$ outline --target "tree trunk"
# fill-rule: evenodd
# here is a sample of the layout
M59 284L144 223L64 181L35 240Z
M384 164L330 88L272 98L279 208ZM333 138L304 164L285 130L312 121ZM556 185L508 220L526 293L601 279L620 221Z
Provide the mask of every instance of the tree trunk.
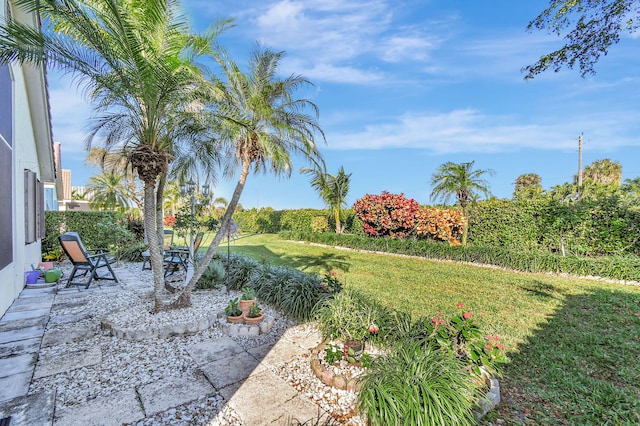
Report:
M162 310L162 301L161 297L164 286L164 278L162 260L162 253L156 227L155 202L155 182L147 180L144 184L144 208L143 212L144 222L144 227L149 247L150 259L154 281L154 308L156 312Z
M159 176L155 197L155 208L156 226L158 238L158 241L161 242L161 247L165 246L164 245L163 212L163 207L164 189L166 181L166 175L163 174Z
M220 227L217 233L199 265L188 283L180 293L177 299L171 302L166 308L169 309L175 309L183 307L184 299L189 297L193 288L211 262L221 242L226 236L235 210L238 204L246 182L250 169L251 164L247 159L243 160L242 169L232 197L222 218Z
M341 229L340 214L339 210L336 209L334 214L335 216L335 218L336 234L341 234Z
M466 219L463 226L463 231L462 236L461 243L462 247L467 245L467 241L469 224L469 219L467 214L467 210L464 206L463 209L463 215Z

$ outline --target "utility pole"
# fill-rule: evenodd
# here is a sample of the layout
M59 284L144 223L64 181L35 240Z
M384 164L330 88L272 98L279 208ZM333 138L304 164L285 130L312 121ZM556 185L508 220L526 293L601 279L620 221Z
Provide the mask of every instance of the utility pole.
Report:
M582 159L582 154L583 138L582 134L581 134L578 139L579 143L579 157L578 184L578 188L582 187L583 180Z

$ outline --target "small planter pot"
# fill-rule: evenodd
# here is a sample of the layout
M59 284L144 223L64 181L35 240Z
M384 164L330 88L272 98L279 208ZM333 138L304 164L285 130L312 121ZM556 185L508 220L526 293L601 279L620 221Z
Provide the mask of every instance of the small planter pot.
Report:
M247 314L250 307L255 303L256 303L256 299L254 298L255 299L245 300L240 300L239 302L240 308L242 311L244 316L245 315Z
M244 323L248 325L252 325L260 323L264 318L264 316L265 315L261 314L257 317L253 317L253 318L245 316L244 317Z
M242 314L238 316L227 316L227 322L230 323L234 324L238 324L243 322L243 316Z

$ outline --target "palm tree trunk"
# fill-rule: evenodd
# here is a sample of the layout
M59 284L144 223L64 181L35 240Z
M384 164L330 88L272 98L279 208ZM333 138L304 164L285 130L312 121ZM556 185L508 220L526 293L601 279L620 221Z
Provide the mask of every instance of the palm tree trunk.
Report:
M156 312L161 311L163 306L161 296L164 286L164 280L162 264L162 255L156 227L155 202L155 186L154 182L144 182L144 207L143 211L144 227L149 247L150 259L154 281L154 308Z
M339 210L336 209L334 214L335 218L336 234L341 234L341 229L340 214Z
M164 189L166 181L166 176L162 173L158 181L155 198L155 206L156 228L158 237L158 241L164 242L163 227L163 205Z
M242 169L232 197L222 218L219 230L213 240L198 267L195 271L189 282L179 294L177 299L171 302L166 308L168 309L181 308L188 299L193 288L211 262L216 252L218 247L227 234L235 210L238 204L246 182L250 169L251 163L247 160L243 160Z
M469 225L469 221L468 217L467 210L464 206L463 209L463 216L464 216L466 220L464 222L461 243L462 246L466 246L467 244L468 231Z

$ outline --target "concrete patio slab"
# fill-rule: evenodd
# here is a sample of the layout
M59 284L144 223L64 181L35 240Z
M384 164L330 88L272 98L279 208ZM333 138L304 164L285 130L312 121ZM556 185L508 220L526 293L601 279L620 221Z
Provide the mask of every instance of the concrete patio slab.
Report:
M52 425L53 421L55 392L41 392L35 394L10 400L0 404L0 418L11 417L10 426L28 426L37 425L39 426Z
M22 319L18 320L4 321L0 321L0 332L22 329L35 326L40 326L45 327L48 321L48 316L38 316L40 317Z
M238 388L230 399L228 404L240 415L246 425L286 424L287 419L296 417L303 419L316 418L317 406L310 401L298 397L298 392L270 371L265 371L252 375Z
M81 350L70 352L64 357L54 356L41 356L36 367L34 374L34 379L49 376L63 372L97 364L101 362L102 358L101 347L92 347L85 350Z
M248 351L259 356L256 357L260 360L260 364L266 368L277 368L283 363L303 353L308 352L308 350L302 348L296 343L281 339L267 352L262 356L259 357L260 352L267 348L254 348Z
M28 391L32 375L32 371L25 372L19 373L6 377L0 378L0 402L9 400L26 395Z
M20 329L16 329L2 332L0 332L0 344L19 341L42 336L44 332L45 327L41 325L37 325Z
M187 349L189 354L199 366L203 365L223 359L236 356L244 351L240 345L232 339L226 336L224 336L214 341L206 341L192 346Z
M43 309L24 311L20 311L12 312L10 311L6 312L2 318L2 322L7 321L21 320L33 318L44 317L48 318L50 312L50 308L45 308L47 309Z
M29 339L16 341L0 344L0 358L4 358L17 355L21 355L26 354L35 353L39 352L41 340L40 337L37 337Z
M16 312L28 310L49 309L51 306L55 296L36 296L38 297L24 298L20 298L16 299L8 310L8 312Z
M144 412L149 416L165 411L169 409L192 401L215 392L213 387L202 374L195 377L172 377L153 382L138 389Z
M29 371L32 371L37 359L37 353L32 353L30 354L26 354L18 355L0 359L0 377L7 377L12 375Z
M107 396L94 399L82 404L56 412L54 424L62 426L120 426L124 423L132 423L145 417L141 408L134 389L127 389Z
M288 341L296 344L304 349L311 349L317 346L322 340L322 336L320 332L316 330L292 329L288 329L284 334L281 339L281 341Z
M249 375L259 373L255 371L258 366L259 362L252 356L246 352L242 352L232 357L222 359L200 366L200 367L209 380L217 389L221 389L230 385L246 379Z
M87 339L95 335L96 331L90 328L84 327L79 327L69 330L68 329L62 330L48 330L42 340L42 348L46 347Z

